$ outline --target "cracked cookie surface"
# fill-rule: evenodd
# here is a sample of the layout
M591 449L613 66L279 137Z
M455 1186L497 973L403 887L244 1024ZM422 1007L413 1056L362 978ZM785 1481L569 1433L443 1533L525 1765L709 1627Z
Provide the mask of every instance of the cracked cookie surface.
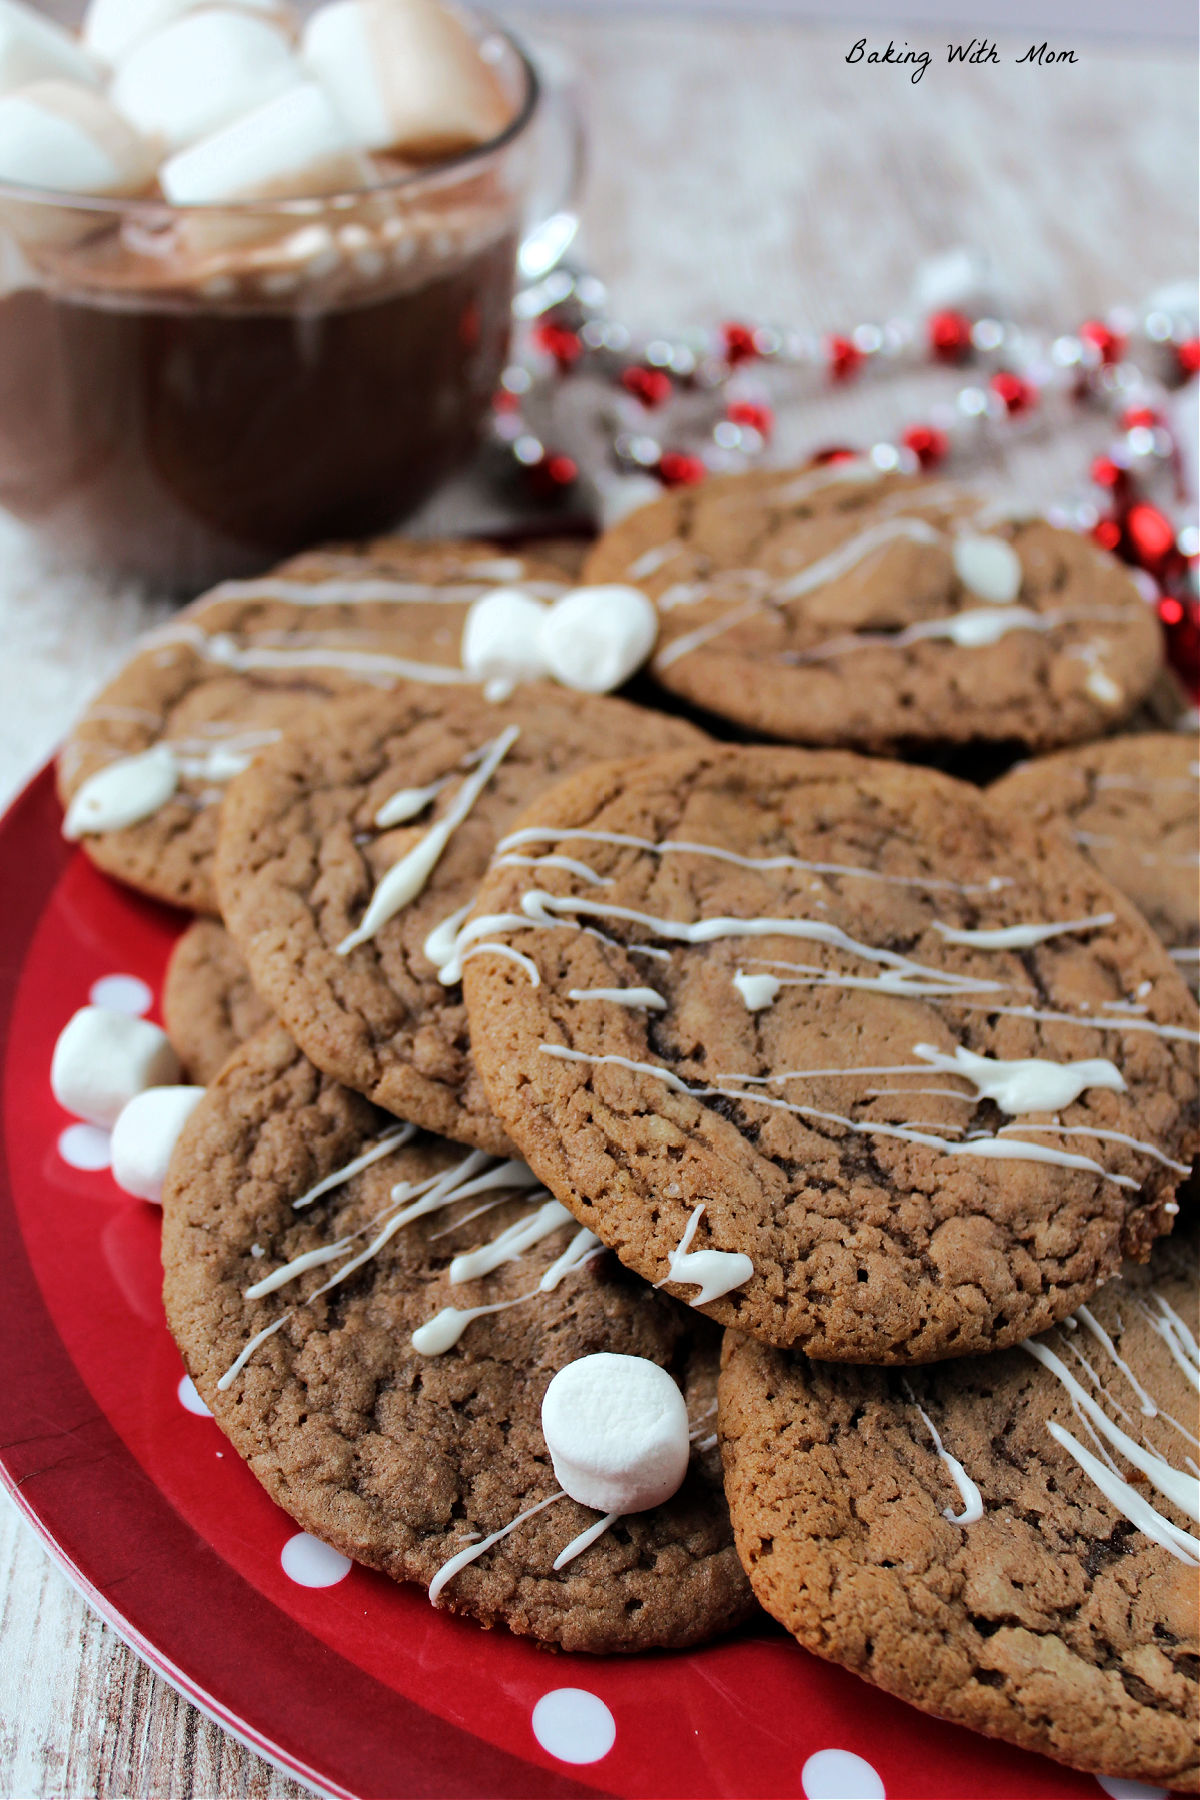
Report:
M222 911L258 991L319 1067L399 1115L445 1135L499 1154L512 1147L487 1102L473 1061L460 982L441 982L426 940L473 902L496 841L543 788L619 748L664 749L707 741L696 728L614 699L543 685L525 685L507 702L491 704L474 692L408 684L390 695L366 694L329 703L311 722L261 753L254 766L231 784L223 809L217 869ZM414 894L368 938L341 955L338 948L361 926L375 890L392 869L451 820L484 755L507 733L512 739ZM379 810L400 790L429 798L408 818L388 829L376 825Z
M499 851L477 901L487 938L531 967L482 951L464 966L464 985L477 1064L495 1113L545 1184L637 1272L694 1301L699 1277L671 1277L680 1250L749 1257L753 1272L705 1305L720 1322L833 1361L922 1362L1008 1344L1061 1318L1166 1229L1197 1138L1196 1010L1188 990L1144 920L1056 832L1002 816L973 789L936 773L842 753L724 747L603 766L566 781L529 807Z
M552 1291L538 1292L539 1282L580 1236L570 1216L491 1274L451 1283L450 1263L544 1207L547 1196L504 1180L415 1216L327 1293L315 1294L398 1215L395 1185L404 1181L429 1204L428 1178L456 1170L478 1180L497 1168L488 1158L416 1132L297 1211L295 1200L396 1134L396 1121L314 1069L281 1027L271 1025L238 1052L193 1114L174 1157L164 1203L164 1290L168 1319L193 1379L220 1426L272 1496L304 1528L354 1559L402 1580L428 1584L449 1559L558 1492L540 1425L541 1400L551 1376L567 1362L599 1350L646 1357L666 1367L682 1386L693 1422L693 1450L682 1488L663 1506L622 1519L556 1573L554 1559L600 1516L566 1496L553 1501L446 1582L437 1604L574 1650L623 1651L700 1642L736 1624L752 1607L749 1588L734 1551L715 1436L717 1334L626 1272L604 1251L577 1260ZM421 1355L411 1333L444 1308L516 1302L471 1322L444 1354ZM342 1253L265 1296L247 1299L244 1291L290 1260L347 1239ZM282 1318L224 1389L218 1384L253 1337Z
M1197 1785L1197 1591L1193 1518L1165 1497L1079 1409L1057 1374L1021 1349L899 1374L894 1371L835 1368L728 1333L720 1385L720 1432L736 1540L759 1600L804 1646L929 1712L1106 1776L1194 1790ZM1157 1243L1149 1266L1129 1268L1092 1300L1086 1316L1040 1340L1109 1421L1186 1478L1195 1429L1196 1235ZM1108 1477L1112 1472L1177 1532L1177 1554L1145 1535L1101 1489L1051 1422ZM969 1483L966 1490L940 1455L933 1433Z
M149 636L85 711L58 759L58 789L64 807L99 770L165 742L178 765L174 791L148 818L82 838L85 852L107 873L157 898L208 914L218 911L211 869L221 803L226 782L315 702L367 684L379 691L424 671L430 682L461 681L459 643L470 602L492 586L517 581L549 597L570 584L560 563L482 543L383 538L361 546L306 552L259 579L221 584Z
M257 995L243 960L225 928L215 919L198 919L178 938L167 966L162 999L164 1024L172 1044L190 1079L202 1085L210 1082L233 1051L271 1019L270 1009Z
M1033 518L1019 518L951 482L881 473L859 460L813 468L740 473L677 489L633 513L605 533L586 562L588 582L635 582L657 603L661 632L650 672L664 688L757 734L810 744L918 751L982 741L1042 748L1098 736L1128 717L1151 687L1162 660L1158 623L1121 565L1084 537Z
M1060 821L1073 842L1145 915L1194 989L1200 981L1200 760L1196 738L1178 733L1148 733L1079 747L1018 766L987 791L991 802L1040 821Z

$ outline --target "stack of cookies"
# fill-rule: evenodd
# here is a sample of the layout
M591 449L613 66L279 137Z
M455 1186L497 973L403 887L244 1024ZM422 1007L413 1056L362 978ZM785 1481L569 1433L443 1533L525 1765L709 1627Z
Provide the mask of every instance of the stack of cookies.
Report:
M1200 1140L1197 1064L1197 743L1183 730L1146 729L1162 658L1156 619L1122 569L1088 541L963 489L853 463L712 480L636 511L591 548L578 589L569 553L389 542L302 558L273 577L216 590L140 652L83 719L60 765L70 829L109 873L204 915L180 937L163 1002L175 1050L204 1093L174 1144L163 1199L167 1317L200 1392L260 1481L307 1530L452 1609L576 1651L700 1644L764 1607L804 1645L927 1710L1104 1775L1196 1787L1197 1253L1185 1182ZM512 622L505 669L537 674L545 619L571 620L576 687L463 668L463 629L500 586ZM658 642L627 698L599 691L607 619L630 614L629 590L653 604ZM988 789L942 770L965 772L1008 770Z

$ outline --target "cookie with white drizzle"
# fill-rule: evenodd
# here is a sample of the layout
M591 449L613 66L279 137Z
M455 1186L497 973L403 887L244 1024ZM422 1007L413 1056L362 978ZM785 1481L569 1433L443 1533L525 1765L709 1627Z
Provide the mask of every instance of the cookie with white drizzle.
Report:
M448 947L442 943L472 903L496 842L535 796L557 780L618 751L669 749L706 742L697 728L612 698L580 694L545 684L522 685L508 701L493 704L472 691L406 684L391 695L363 695L333 702L261 755L252 769L232 783L224 805L217 868L222 911L258 991L319 1067L392 1111L454 1139L497 1153L511 1153L511 1143L490 1110L472 1061L460 982L442 978Z
M65 830L103 870L155 897L202 912L217 912L211 867L220 805L227 782L313 702L352 689L388 689L404 678L453 685L467 682L458 658L462 629L472 601L493 587L518 581L539 597L554 598L568 584L558 563L484 543L386 538L359 546L307 552L259 579L223 583L148 635L90 705L59 755L58 787L66 811Z
M947 482L879 472L867 459L802 469L745 472L678 489L633 512L603 535L585 566L586 581L637 583L660 609L660 635L650 671L662 687L754 733L802 743L916 751L982 742L1051 747L1108 732L1134 710L1151 686L1162 659L1157 622L1124 569L1091 541Z
M271 1010L257 995L244 962L224 927L215 919L200 918L187 928L176 942L167 967L162 994L163 1020L169 1039L191 1081L208 1084L235 1049L271 1020Z
M838 1361L919 1362L1001 1346L1054 1323L1172 1225L1176 1190L1197 1142L1196 1007L1146 922L1057 834L1002 815L973 789L935 772L834 752L726 746L599 767L541 797L502 842L460 943L475 1060L495 1113L546 1185L636 1271L758 1337Z
M278 1025L266 1027L227 1064L190 1119L175 1153L164 1199L164 1293L169 1322L202 1397L255 1476L305 1530L394 1578L433 1586L437 1605L575 1650L623 1651L700 1642L738 1623L752 1603L733 1545L714 1434L718 1343L712 1330L626 1272L538 1186L528 1170L414 1131L319 1073ZM600 1350L654 1361L680 1383L694 1442L682 1486L661 1505L613 1520L561 1493L541 1426L541 1402L553 1376L566 1365Z
M720 1385L720 1436L737 1545L759 1600L805 1647L932 1713L1100 1775L1188 1790L1197 1788L1197 1626L1198 1508L1196 1236L1193 1231L1156 1244L1149 1265L1130 1267L1051 1333L995 1356L954 1361L907 1373L832 1367L728 1333Z
M988 790L989 799L998 805L1044 821L1059 820L1075 845L1143 912L1194 989L1200 982L1200 754L1195 737L1160 732L1105 740L1019 765Z

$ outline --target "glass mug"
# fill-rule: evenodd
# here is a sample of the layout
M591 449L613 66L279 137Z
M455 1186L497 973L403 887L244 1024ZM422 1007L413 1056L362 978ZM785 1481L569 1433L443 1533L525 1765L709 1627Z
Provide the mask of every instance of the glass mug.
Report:
M56 557L183 594L255 570L310 543L379 532L395 524L467 458L478 440L507 352L516 271L533 280L550 268L571 240L581 152L578 116L566 87L544 95L532 63L517 41L481 16L463 14L511 102L510 124L484 146L350 193L270 203L175 208L159 201L81 198L0 184L0 505L30 526ZM552 144L560 193L529 219L551 177L545 165Z

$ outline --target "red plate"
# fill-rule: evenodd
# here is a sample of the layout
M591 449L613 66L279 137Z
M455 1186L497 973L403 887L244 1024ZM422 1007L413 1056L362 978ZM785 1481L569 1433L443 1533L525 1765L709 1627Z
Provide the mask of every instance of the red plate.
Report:
M0 1011L6 1168L0 1175L0 1368L0 1470L12 1494L59 1563L120 1634L182 1692L261 1753L323 1793L359 1796L807 1796L809 1800L952 1796L1152 1796L1161 1790L1093 1779L928 1718L801 1651L769 1622L701 1651L606 1660L556 1654L433 1611L421 1590L398 1586L315 1545L269 1500L194 1397L161 1311L157 1209L123 1197L108 1174L102 1136L65 1116L49 1094L48 1069L57 1032L89 997L151 1013L180 917L118 888L62 843L50 775L43 771L1 824Z

